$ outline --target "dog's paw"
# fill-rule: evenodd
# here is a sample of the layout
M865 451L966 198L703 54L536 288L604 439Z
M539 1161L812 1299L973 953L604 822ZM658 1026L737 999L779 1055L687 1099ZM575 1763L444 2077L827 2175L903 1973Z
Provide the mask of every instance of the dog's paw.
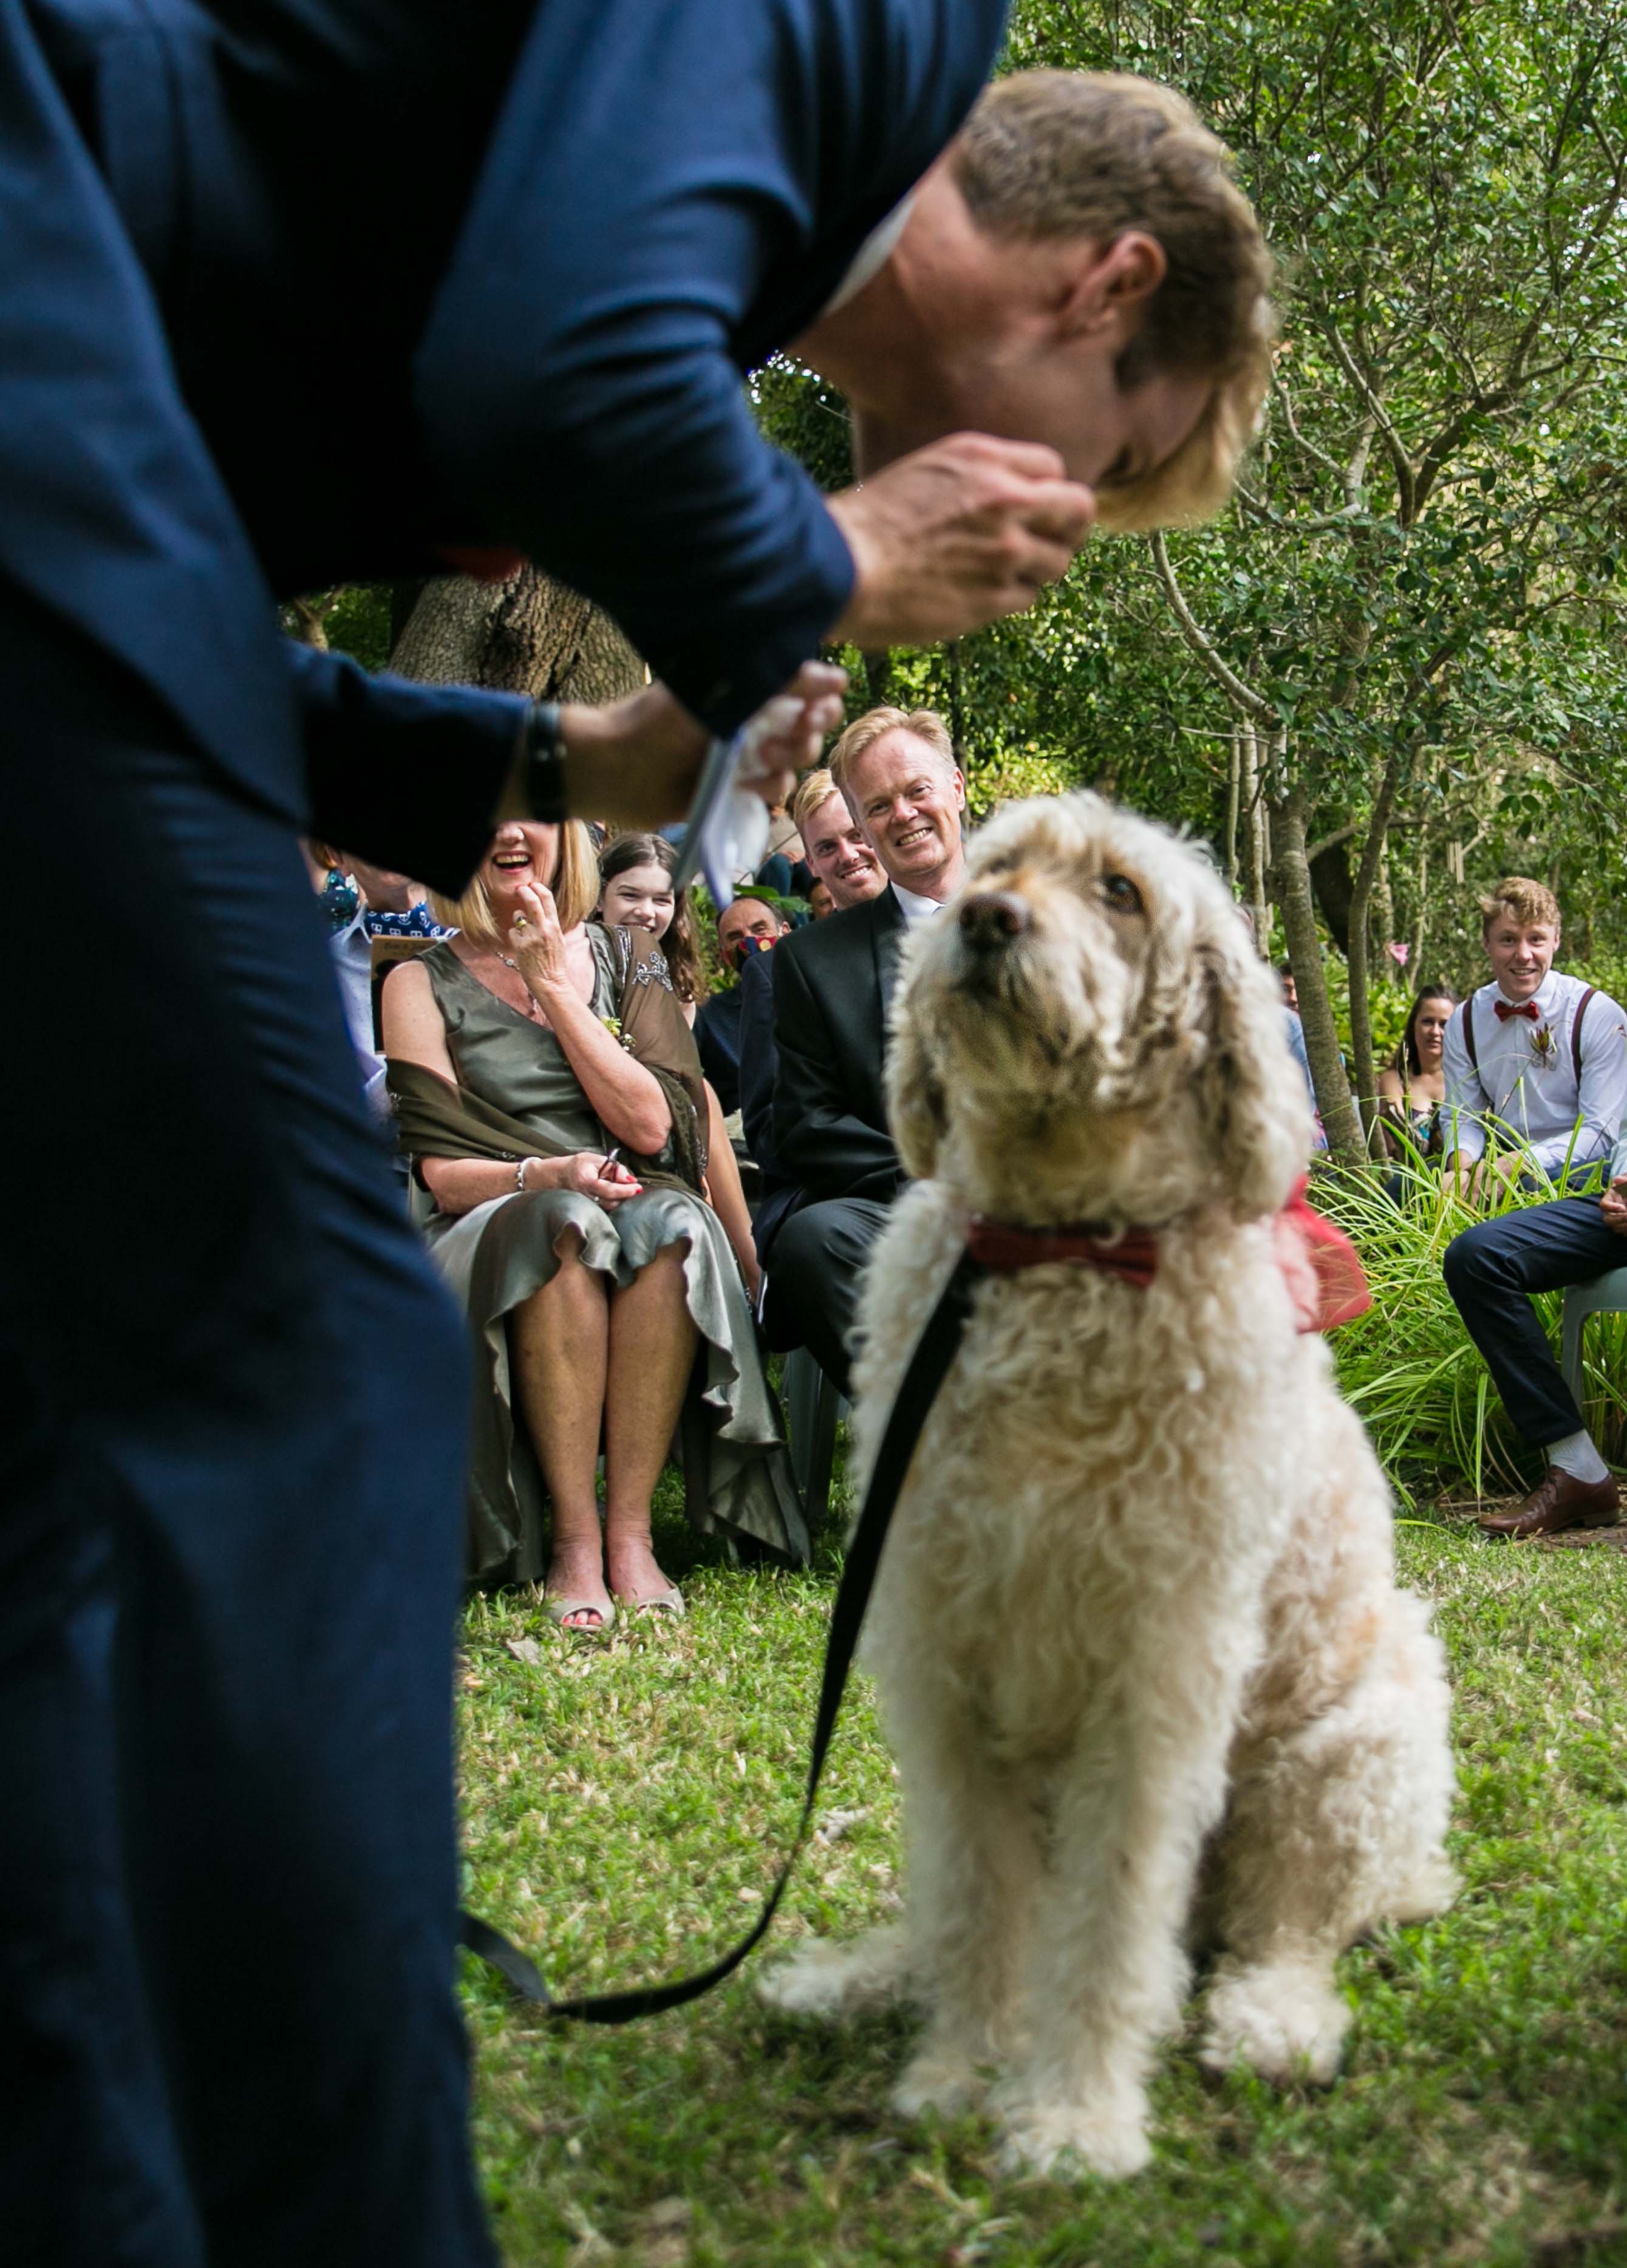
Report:
M822 1940L812 1940L759 1979L758 1994L769 2004L790 2014L831 2017L886 2004L906 1990L909 1975L907 1951L901 1931L891 1927L876 1930L846 1946Z
M1351 2011L1322 1971L1285 1965L1238 1970L1217 1981L1209 1999L1207 2030L1199 2059L1209 2070L1224 2073L1243 2063L1276 2085L1328 2084L1337 2073Z
M1424 1863L1385 1904L1383 1918L1402 1925L1421 1922L1446 1911L1453 1904L1461 1886L1459 1876L1442 1853L1437 1853Z
M823 1940L815 1940L759 1977L757 1987L760 1999L787 2014L832 2017L841 2012L845 2003L850 1962L849 1949Z
M892 2093L893 2108L904 2118L915 2119L930 2110L949 2117L978 2105L987 2090L987 2080L974 2061L961 2051L928 2043L912 2058Z
M1095 2105L1040 2102L1019 2092L1001 2090L994 2103L1003 2134L1000 2165L1007 2174L1033 2173L1065 2178L1071 2174L1086 2173L1106 2179L1123 2179L1144 2170L1152 2157L1144 2100Z

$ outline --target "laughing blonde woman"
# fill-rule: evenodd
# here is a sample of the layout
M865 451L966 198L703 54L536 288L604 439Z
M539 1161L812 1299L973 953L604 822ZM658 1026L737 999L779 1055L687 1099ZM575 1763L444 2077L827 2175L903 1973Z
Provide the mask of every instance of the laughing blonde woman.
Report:
M383 992L383 1035L402 1145L434 1206L425 1233L446 1278L467 1304L480 1367L471 1491L471 1572L482 1580L545 1579L549 1617L572 1631L608 1631L619 1609L682 1612L681 1595L654 1558L650 1501L676 1432L681 1433L688 1510L699 1530L751 1539L791 1559L806 1557L806 1541L739 1270L720 1224L703 1197L708 1123L698 1062L659 946L644 932L591 924L600 879L585 828L505 824L462 901L437 911L459 934L391 972ZM603 1435L606 1506L601 1531L594 1478ZM545 1554L543 1491L553 1507Z

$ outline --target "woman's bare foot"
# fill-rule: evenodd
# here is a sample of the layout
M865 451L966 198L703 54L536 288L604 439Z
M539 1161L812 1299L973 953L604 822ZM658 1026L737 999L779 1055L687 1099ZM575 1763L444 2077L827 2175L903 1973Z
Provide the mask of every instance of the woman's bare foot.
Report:
M607 1540L606 1558L609 1588L615 1599L629 1606L637 1606L667 1595L674 1587L656 1560L648 1534L642 1536L615 1535Z
M578 1547L567 1546L556 1551L551 1560L544 1588L544 1600L569 1599L584 1602L574 1611L558 1621L558 1628L591 1634L607 1626L614 1615L606 1582L600 1551L596 1544Z

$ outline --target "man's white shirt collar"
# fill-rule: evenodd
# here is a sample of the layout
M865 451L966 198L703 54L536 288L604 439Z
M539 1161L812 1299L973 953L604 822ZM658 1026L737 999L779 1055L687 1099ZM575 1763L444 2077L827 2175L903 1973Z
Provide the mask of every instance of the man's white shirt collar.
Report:
M832 296L819 313L821 320L835 313L855 297L879 272L897 245L909 219L917 193L913 188L867 236Z
M1542 1023L1552 1023L1571 1004L1571 994L1587 990L1581 978L1565 975L1564 968L1551 968L1531 996ZM1483 984L1476 997L1496 1012L1496 1004L1499 999L1508 1007L1522 1007L1522 1000L1511 1000L1494 976L1490 984ZM1498 1030L1505 1030L1513 1019L1498 1015Z
M1531 996L1543 1020L1550 1020L1562 1003L1562 976L1550 968L1535 994ZM1494 979L1484 990L1492 1003L1501 1000L1510 1007L1522 1006L1526 1004L1510 1000Z
M907 929L912 928L940 910L943 901L909 891L894 882L891 885Z

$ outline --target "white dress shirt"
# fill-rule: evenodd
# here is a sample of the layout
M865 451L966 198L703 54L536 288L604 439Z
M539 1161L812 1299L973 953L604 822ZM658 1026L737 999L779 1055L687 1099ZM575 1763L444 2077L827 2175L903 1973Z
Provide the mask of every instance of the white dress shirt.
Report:
M944 901L912 892L894 882L891 886L900 908L906 931L910 930L940 910Z
M366 1101L374 1116L382 1120L389 1116L391 1106L387 1088L385 1059L374 1046L372 940L365 928L365 907L359 907L347 927L330 935L329 943L346 1019Z
M1574 1069L1573 1027L1577 1009L1587 988L1581 978L1550 971L1534 998L1539 1017L1498 1018L1495 1004L1502 996L1496 983L1483 985L1447 1025L1444 1053L1444 1147L1475 1160L1483 1153L1491 1124L1501 1146L1521 1145L1545 1172L1557 1174L1567 1160L1579 1168L1611 1154L1627 1116L1627 1019L1613 998L1596 990L1587 1006L1581 1031L1582 1072L1579 1088ZM1478 1070L1470 1059L1462 1028L1465 1013L1472 1013Z
M902 236L917 194L913 188L865 239L831 298L821 310L821 318L832 314L845 305L872 280L890 256Z

